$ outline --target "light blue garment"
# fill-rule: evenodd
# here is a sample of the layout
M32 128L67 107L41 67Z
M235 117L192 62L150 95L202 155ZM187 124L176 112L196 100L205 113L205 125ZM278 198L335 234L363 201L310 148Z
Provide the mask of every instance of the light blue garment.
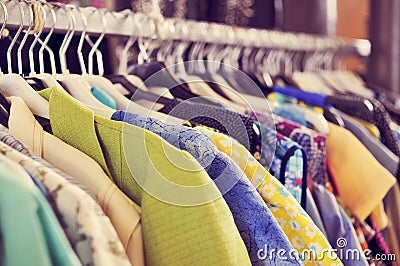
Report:
M323 224L322 219L319 212L313 197L312 196L312 195L308 188L307 188L306 192L307 198L306 196L307 200L306 208L305 210L307 213L311 218L315 224L321 231L327 238L327 236L326 230Z
M24 265L38 265L42 266L51 265L82 265L73 251L59 223L50 206L36 186L30 186L24 183L24 180L8 169L4 163L0 162L0 228L5 255L0 258L0 264L5 266Z
M293 248L274 217L257 191L234 161L217 149L210 139L192 128L164 123L155 119L141 117L138 115L121 111L116 111L111 118L112 120L121 121L146 129L162 137L171 144L180 149L188 152L194 156L214 181L221 192L233 215L235 222L248 251L252 265L300 265L299 261L292 259L285 261L276 259L274 260L263 259L258 257L258 251L267 247L267 251L273 249L277 250L282 249L289 252Z
M92 87L91 90L93 96L99 101L105 105L115 110L116 108L116 101L108 94L104 91L97 87Z
M355 266L365 266L369 265L365 257L353 226L349 218L341 206L337 202L335 196L323 186L315 183L313 185L313 191L314 199L326 229L328 239L332 247L338 250L338 254L349 254L353 250L357 250L360 257L357 261L348 256L344 255L340 257L344 265ZM342 241L341 239L345 239L347 241ZM343 247L343 243L347 243Z

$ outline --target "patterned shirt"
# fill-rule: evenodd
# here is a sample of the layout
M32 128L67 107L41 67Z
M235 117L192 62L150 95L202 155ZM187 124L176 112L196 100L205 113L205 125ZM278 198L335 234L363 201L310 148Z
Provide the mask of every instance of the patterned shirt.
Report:
M262 134L262 142L260 163L268 169L269 165L272 174L280 179L280 180L296 199L300 204L301 202L304 207L306 194L305 193L306 186L307 164L307 158L305 152L302 147L295 142L279 133L272 130L263 124L259 124ZM275 150L270 148L276 146Z
M273 118L261 113L256 113L249 111L249 114L256 117L262 123L269 123L274 122L276 126L276 130L283 135L291 139L303 147L307 155L308 172L312 180L317 183L324 185L327 183L326 162L326 152L325 148L326 144L326 137L322 134L316 132L310 129L275 115Z
M219 107L204 104L188 102L188 101L173 100L162 108L160 112L183 119L188 120L193 124L202 125L216 129L225 134L229 135L238 141L248 149L252 154L259 153L260 137L257 133L259 131L255 128L254 119L248 116L242 115L233 111Z

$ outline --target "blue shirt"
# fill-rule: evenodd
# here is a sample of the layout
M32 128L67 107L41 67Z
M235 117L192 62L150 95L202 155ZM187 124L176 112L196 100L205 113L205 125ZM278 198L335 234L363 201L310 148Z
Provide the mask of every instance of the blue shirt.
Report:
M155 119L141 117L138 115L122 111L116 111L110 119L117 121L122 121L148 130L160 136L171 144L180 149L188 152L194 156L214 181L221 192L233 215L235 222L248 251L252 265L301 265L297 260L291 259L285 261L281 261L276 258L258 258L259 250L283 249L289 252L292 248L291 244L263 200L254 187L234 161L226 155L220 152L208 138L194 129L178 125L164 123Z

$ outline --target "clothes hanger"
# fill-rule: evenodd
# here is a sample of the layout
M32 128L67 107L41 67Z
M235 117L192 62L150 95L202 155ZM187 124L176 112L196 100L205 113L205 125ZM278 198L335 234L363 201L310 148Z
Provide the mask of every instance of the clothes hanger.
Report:
M343 128L345 128L345 124L343 120L340 116L340 115L335 112L332 108L324 108L324 112L323 114L326 120L339 126Z
M135 26L133 34L129 38L124 47L119 57L120 61L118 70L118 74L108 75L105 77L108 79L115 85L113 86L118 86L118 88L122 88L122 90L128 92L123 94L129 99L133 96L138 89L145 91L149 91L146 85L138 76L134 75L128 74L128 62L129 50L132 46L138 39L137 34L138 32L143 31L155 32L155 24L154 20L149 20L152 18L145 17L146 21L144 23L140 21L141 17L140 14L135 14L129 10L126 15L126 19L132 18L133 22ZM166 89L165 86L160 95L169 95L170 94L167 87ZM143 46L147 46L142 44L142 48L141 53L143 53ZM171 94L170 96L171 100L173 97ZM142 27L138 25L144 25ZM165 97L165 102L167 100ZM163 96L160 98L164 98Z
M53 6L47 2L37 1L35 2L39 4L39 10L42 16L42 24L41 28L38 33L34 34L35 38L31 45L29 50L30 70L30 75L24 79L37 91L39 91L51 87L62 87L57 81L54 76L56 72L55 68L55 64L54 53L48 49L50 49L47 45L48 42L53 33L54 29L57 19ZM44 6L47 6L48 10L51 14L52 22L49 32L44 42L41 41L40 37L43 31L45 24L47 20L47 13L44 9ZM49 51L51 63L52 74L44 73L44 65L43 52L45 48ZM42 45L39 50L38 59L39 57L39 73L36 73L35 69L33 52L34 48L39 41Z
M236 92L241 93L246 93L245 87L243 87L235 76L235 74L230 71L231 67L225 65L222 61L225 56L229 56L228 52L230 47L227 44L225 47L217 48L214 55L210 57L215 61L217 66L215 71L211 74L211 79L215 82L214 85L218 85L221 84L221 89L227 96L227 98L237 102L237 96ZM225 88L233 88L234 92ZM220 50L218 53L218 48ZM213 52L209 53L212 54Z
M184 80L188 88L192 93L196 94L197 99L202 100L203 103L217 105L222 103L224 105L230 107L239 112L244 112L244 108L243 105L238 104L227 99L222 96L213 90L208 84L204 84L204 80L209 82L213 82L206 76L203 75L207 73L207 67L203 59L205 58L206 52L206 44L202 42L198 42L193 44L189 51L189 63L185 64L188 66L188 71L190 71L191 75L187 75L183 64L179 64L182 68L183 75L186 80ZM183 58L183 53L178 56Z
M265 48L258 48L248 53L248 60L245 53L244 55L245 65L247 65L245 73L256 83L258 87L264 94L268 94L273 84L273 80L268 71L266 65L265 67L263 62L264 58L268 55L269 51ZM257 91L253 91L249 90L245 93L256 96L260 93Z
M114 95L114 98L118 100L123 106L131 106L132 110L129 111L134 111L133 107L139 110L135 110L135 113L139 111L144 108L129 100L138 90L145 91L150 91L146 86L141 79L136 76L127 74L128 54L129 50L134 43L138 38L136 35L140 30L141 27L137 26L140 22L137 17L133 16L135 14L129 11L125 18L126 19L133 17L133 21L135 26L134 31L126 43L120 55L119 72L117 75L110 75L106 76L110 83L109 84L113 83L114 89L109 88L105 89L108 93ZM121 85L128 93L121 95L120 91L115 89L115 85ZM146 23L150 31L155 31L152 28L151 23ZM165 103L168 99L161 96L159 97L164 101ZM134 82L131 81L134 80ZM120 97L123 96L123 98Z
M159 51L159 52L164 48L169 47L164 50L164 60L170 65L175 65L175 69L174 74L187 85L192 92L199 95L204 95L205 91L211 98L218 98L222 96L227 99L227 95L217 86L214 86L215 84L206 70L206 66L202 67L203 71L193 72L189 73L185 68L185 65L196 63L189 58L189 62L185 63L184 56L186 51L190 44L189 40L194 38L202 40L201 36L205 34L207 25L203 23L197 24L191 22L187 23L179 20L174 20L173 27L175 34L179 36L179 40L176 45L174 41L170 41L170 45L163 45ZM202 55L196 54L199 56L198 59L203 60L206 53L206 44L201 42L191 47L197 49L201 48L198 52L203 51ZM200 36L191 36L195 34ZM199 65L202 61L198 61ZM189 52L190 55L194 54Z
M241 72L236 71L239 67L239 56L241 52L240 43L236 43L236 47L231 45L225 45L213 44L209 46L206 52L207 64L207 73L202 77L205 77L209 86L220 95L229 100L237 103L244 104L243 99L238 94L241 90L240 85L233 80L235 75ZM229 27L218 25L214 25L215 29L211 28L211 32L214 32L216 41L223 43L227 41L229 43L233 43L232 37L235 37L235 32ZM226 58L230 59L230 65L223 63ZM234 53L237 48L239 53Z
M133 74L141 78L144 82L147 88L151 89L151 87L164 87L168 88L169 92L176 98L180 98L184 100L191 98L195 98L199 100L204 101L204 99L198 99L198 95L191 92L187 84L181 82L177 77L172 74L170 68L169 70L163 62L151 60L147 49L150 43L149 41L139 37L138 42L139 50L138 65L134 66L130 69L129 73ZM160 22L160 25L157 27L159 34L164 34L163 30L166 28L169 30L168 27L163 27L161 26L166 23L172 24L168 22ZM162 36L157 36L158 39Z
M237 71L233 70L232 66L224 63L223 62L224 59L231 56L234 48L232 45L224 45L220 46L216 45L214 50L210 50L206 60L211 60L217 62L215 70L211 77L217 84L221 84L221 90L226 94L228 98L236 102L240 102L240 100L237 96L237 92L242 93L246 93L247 89L246 85L241 84L241 77L236 77ZM234 30L230 27L222 26L223 29L219 35L222 41L226 39L228 43L234 43L234 36L239 36L240 32ZM247 53L249 49L244 46L240 54ZM235 66L239 66L239 62L235 62ZM244 70L243 66L241 66L241 70ZM233 91L229 89L226 88L233 88ZM242 44L238 43L236 44L239 46Z
M232 71L232 67L229 65L231 60L227 57L232 53L229 48L227 55L220 58L221 62L227 58L228 62L220 67L218 73L228 81L235 90L243 94L259 96L259 89L256 87L266 87L265 82L261 83L262 77L261 71L256 71L262 61L254 61L259 58L255 56L257 47L263 45L262 38L260 38L259 30L255 29L251 29L246 32L238 29L233 29L233 34L237 36L243 44L247 43L248 44L243 46L240 52L237 56L236 63L234 61L235 67L239 67L246 75L241 74L237 75L237 71ZM261 48L257 49L260 53ZM256 47L249 47L253 45Z
M84 27L82 32L80 38L77 51L78 56L82 74L80 78L88 83L91 91L94 86L104 91L109 94L117 91L111 82L107 79L103 77L104 71L103 57L101 52L98 49L99 46L105 35L107 24L106 13L99 9L93 9L93 13L98 12L103 24L103 30L101 34L94 44L87 34L87 19L79 6L77 9L81 17ZM84 60L82 50L83 46L85 39L91 47L88 56L88 72ZM94 76L93 65L93 59L95 52L97 59L97 67L99 74Z
M78 46L78 54L80 59L80 63L83 75L83 77L91 86L95 86L105 91L109 94L112 94L116 97L120 98L120 94L113 84L113 82L108 78L103 77L104 69L102 59L102 55L98 48L99 45L102 40L100 37L104 37L104 35L99 37L95 44L94 45L88 36L86 31L82 33L79 45ZM85 38L91 47L88 58L89 68L89 73L87 73L82 54L82 46ZM93 75L93 54L96 53L97 59L97 67L100 75ZM93 9L99 11L102 21L103 25L104 33L107 26L107 21L106 16L107 10L104 14L98 9ZM126 76L121 76L123 77L119 77L129 84L128 86L133 86L137 88ZM85 26L87 24L87 20L85 15L81 11L80 13Z
M4 95L0 92L0 124L8 128L8 122L10 114L9 115L10 109L10 105ZM4 18L2 26L0 29L0 39L2 38L2 34L5 28L8 18L8 12L5 4L0 0L0 4L4 12ZM0 66L0 75L2 75L2 71Z
M75 74L70 74L67 66L66 57L66 52L68 48L73 36L75 32L76 18L73 13L74 7L66 5L63 7L67 14L70 22L69 26L69 30L65 36L59 52L60 58L61 68L62 74L57 74L56 78L70 94L75 98L85 104L102 109L108 110L112 110L111 108L105 105L99 101L92 95L91 91L91 87L89 83L79 75ZM100 41L101 41L105 34L105 28L99 37Z
M129 38L121 52L119 59L118 73L104 76L109 80L122 91L124 95L130 94L138 88L144 90L148 90L139 77L135 75L128 74L128 64L129 50L136 41L138 37L132 34ZM127 9L128 10L121 11L125 13L125 19L132 19L132 23L135 27L133 32L138 32L143 29L138 28L140 24L138 16L141 16L141 14L134 14L131 10ZM153 21L150 23L145 23L145 27L147 27L152 32L154 32L155 26Z
M228 82L234 90L234 94L229 94L229 90L224 87L221 88L228 94L230 99L238 103L243 104L243 95L253 95L259 97L263 97L260 92L260 89L266 86L265 84L258 84L254 73L257 73L256 69L259 67L260 62L256 62L251 56L254 52L254 48L249 46L249 44L257 46L262 45L262 39L259 38L258 30L254 29L245 32L244 30L236 29L230 29L233 33L227 35L226 39L237 36L235 39L241 40L240 43L234 44L239 47L227 46L222 50L220 54L216 56L214 60L219 61L219 66L217 74ZM240 67L241 71L237 71ZM252 73L252 75L248 75L248 73ZM240 95L235 92L241 93ZM256 82L253 79L255 78Z
M180 119L170 118L163 114L144 107L130 100L119 92L113 85L111 81L103 77L95 75L92 73L87 73L81 49L82 48L84 36L86 33L87 20L84 14L81 11L80 13L85 26L81 36L80 42L78 46L78 54L80 59L80 63L84 79L88 81L92 86L96 86L102 89L112 97L116 101L117 105L117 109L121 110L125 110L129 112L138 114L144 116L150 116L158 119L164 121L168 120L170 122L181 124L184 122ZM95 51L101 53L98 49L98 45L99 45L102 39L100 37L95 44L88 43L92 46L91 51ZM106 17L102 15L104 33L107 26L107 22ZM157 100L158 96L154 94L152 98L145 95L144 97L148 97L147 99L152 101ZM98 67L100 74L105 73L101 63L96 67ZM89 66L89 71L93 71L93 66ZM91 56L93 58L93 52L89 54L89 61ZM98 109L95 113L99 113ZM99 59L103 57L98 56ZM101 60L97 60L98 63Z
M330 86L317 74L316 75L317 67L318 63L321 58L321 52L316 51L312 51L305 55L304 66L304 72L293 72L292 78L298 85L302 89L309 92L318 93L322 93L326 95L334 95L334 88Z
M8 3L15 3L19 11L20 15L20 25L7 51L7 58L8 74L0 76L0 92L2 92L4 96L17 96L22 98L27 104L31 110L34 114L45 118L49 118L48 109L48 102L39 95L36 92L21 76L22 72L22 63L21 52L24 45L31 29L33 25L33 13L31 8L29 8L29 26L25 35L20 44L20 49L18 49L18 70L19 74L12 74L12 65L11 54L16 42L22 31L24 26L24 20L25 16L24 11L19 1L15 0Z

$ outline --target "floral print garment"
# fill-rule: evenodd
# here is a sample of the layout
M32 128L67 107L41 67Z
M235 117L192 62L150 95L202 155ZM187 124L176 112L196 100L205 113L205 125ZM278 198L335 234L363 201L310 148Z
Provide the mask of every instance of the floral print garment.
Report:
M333 252L331 247L323 234L313 222L306 212L302 209L300 205L287 189L260 164L244 147L230 137L220 133L211 131L205 128L199 127L195 128L210 138L220 151L224 152L234 160L245 173L248 178L249 178L271 210L280 225L295 249L301 254L302 251L313 251L318 256L310 259L309 258L300 256L305 265L343 265L339 259L330 258L321 254L324 249L328 249Z

